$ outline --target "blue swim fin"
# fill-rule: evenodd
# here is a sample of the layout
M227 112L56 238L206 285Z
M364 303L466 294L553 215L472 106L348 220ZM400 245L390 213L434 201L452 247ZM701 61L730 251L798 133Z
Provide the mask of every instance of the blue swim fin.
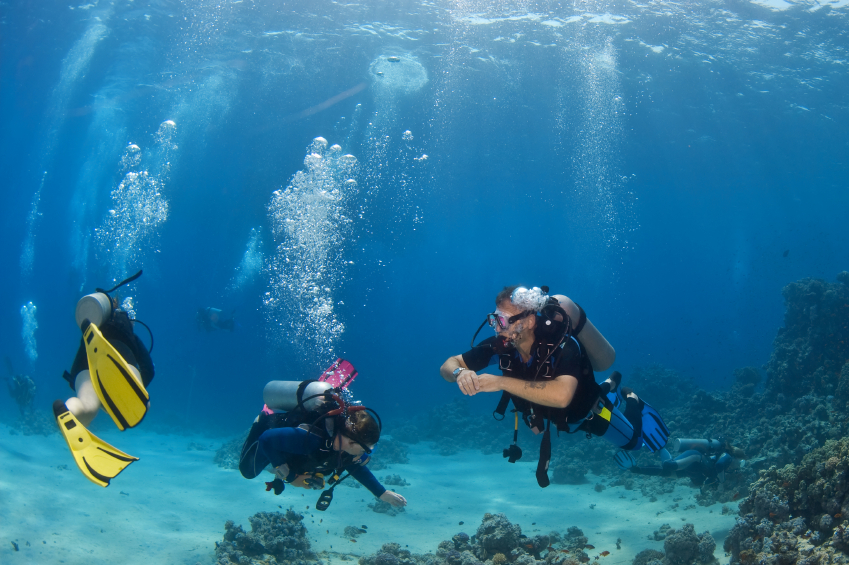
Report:
M659 413L647 403L641 400L642 404L641 416L642 414L642 426L641 435L644 442L649 449L653 452L657 452L665 447L669 439L670 433L665 423Z
M630 469L636 465L636 461L632 454L627 451L622 450L616 453L614 457L615 462L621 469L626 470Z

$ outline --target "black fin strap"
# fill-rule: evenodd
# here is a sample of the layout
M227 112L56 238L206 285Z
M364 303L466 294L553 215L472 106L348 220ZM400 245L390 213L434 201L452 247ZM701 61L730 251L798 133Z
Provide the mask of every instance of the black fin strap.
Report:
M582 307L579 304L575 303L579 310L579 320L576 326L573 328L572 335L578 336L582 330L587 320L586 314Z
M637 401L630 398L626 397L626 407L624 415L634 429L634 434L630 441L620 449L628 451L633 450L640 440L642 436L642 413L644 404L642 400Z
M550 481L547 472L551 457L550 423L550 419L548 419L546 423L546 428L542 438L540 450L540 456L536 472L537 481L540 487L544 488L550 485Z
M501 397L497 406L493 412L493 417L498 421L503 420L509 403L511 399L510 393L503 391ZM496 417L496 413L499 417Z

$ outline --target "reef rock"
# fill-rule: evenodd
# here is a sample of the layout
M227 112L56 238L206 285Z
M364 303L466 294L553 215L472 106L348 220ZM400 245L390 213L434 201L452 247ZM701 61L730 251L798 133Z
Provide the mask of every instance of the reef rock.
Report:
M279 512L260 512L249 518L251 525L251 532L247 533L239 526L235 526L233 521L229 520L225 523L224 541L216 544L215 554L218 565L238 564L243 565L303 565L321 563L310 549L310 543L307 537L307 528L302 524L303 516L289 508L285 515Z

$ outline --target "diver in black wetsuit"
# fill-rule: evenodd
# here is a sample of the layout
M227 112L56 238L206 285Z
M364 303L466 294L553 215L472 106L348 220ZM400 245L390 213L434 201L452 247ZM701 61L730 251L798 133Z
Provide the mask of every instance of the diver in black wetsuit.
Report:
M478 331L487 323L496 331L496 336L482 341L466 353L450 357L441 367L440 374L447 382L456 382L462 393L469 396L487 392L502 392L502 398L495 412L503 417L510 400L534 433L543 433L536 478L542 488L550 484L546 472L550 458L550 425L554 423L557 430L572 433L579 431L602 437L624 450L636 450L645 445L652 451L664 451L669 432L658 413L631 391L619 387L621 375L616 371L601 386L595 381L593 370L607 370L615 361L615 351L588 319L582 308L563 295L548 295L547 287L529 289L515 286L504 288L496 298L496 310L488 316ZM515 443L503 454L513 463L522 455ZM500 370L503 376L480 372L489 367Z
M623 451L616 454L615 459L620 468L629 470L633 473L652 476L677 477L689 477L696 486L707 485L725 482L725 472L740 466L745 454L742 450L733 446L722 438L717 439L678 439L673 441L673 448L681 452L677 457L663 460L661 466L639 467L631 454Z

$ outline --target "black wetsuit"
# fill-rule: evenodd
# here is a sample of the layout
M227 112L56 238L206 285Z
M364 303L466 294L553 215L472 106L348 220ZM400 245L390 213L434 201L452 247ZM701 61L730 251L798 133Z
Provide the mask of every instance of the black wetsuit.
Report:
M115 310L109 320L98 328L110 344L118 351L127 363L134 366L139 370L144 387L148 387L154 376L154 365L147 348L138 336L134 333L132 324L126 312L119 310ZM80 372L89 368L85 345L81 337L80 345L76 354L70 373L66 371L63 376L69 383L71 388L75 390L75 379Z
M576 378L578 382L572 401L566 408L553 408L533 403L517 396L509 395L517 409L521 412L529 426L543 429L542 418L549 419L561 430L567 431L566 423L577 423L586 418L600 395L600 388L595 380L591 363L584 349L574 337L566 338L560 347L547 343L545 339L538 339L532 348L531 359L525 364L516 348L511 348L504 352L499 352L496 347L498 338L493 337L483 341L476 347L462 355L464 362L468 368L477 372L487 367L497 365L504 375L526 381L548 382L561 375L569 375ZM554 349L549 358L547 354Z
M652 476L677 477L689 477L694 485L711 484L724 481L724 471L729 467L733 460L730 455L723 453L716 455L708 455L695 450L689 450L679 455L675 459L663 462L661 467L640 467L634 466L629 469L633 473Z

